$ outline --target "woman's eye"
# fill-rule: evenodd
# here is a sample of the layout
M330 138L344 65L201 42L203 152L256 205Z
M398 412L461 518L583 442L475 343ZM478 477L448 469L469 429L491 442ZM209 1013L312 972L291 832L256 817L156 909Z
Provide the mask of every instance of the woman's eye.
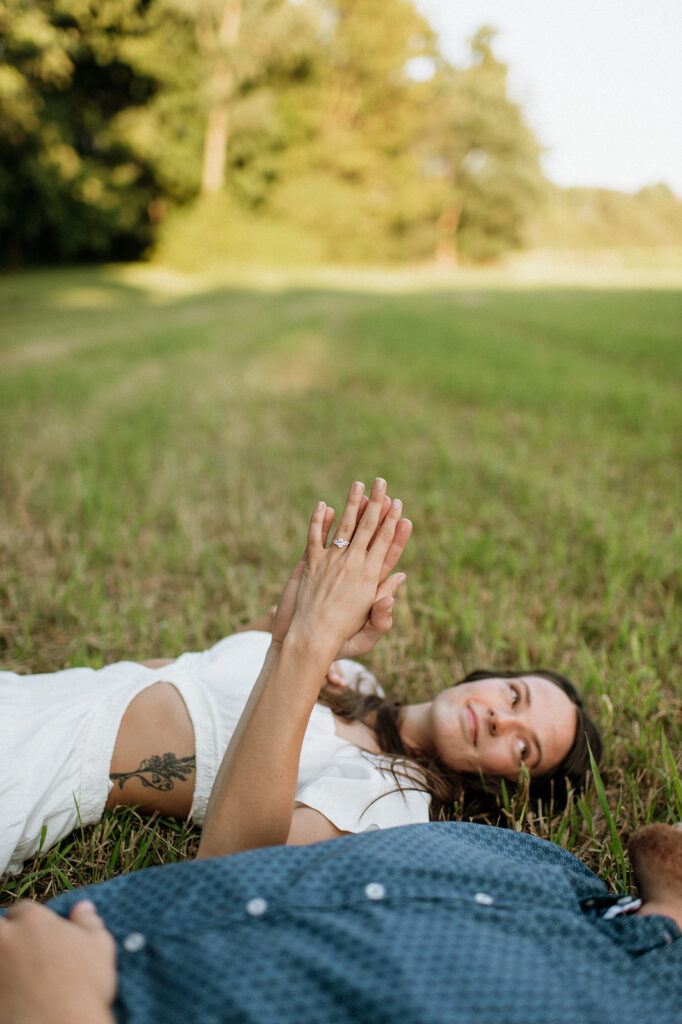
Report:
M520 699L520 693L517 687L513 685L510 685L510 689L512 694L511 705L513 709L518 703Z
M528 759L529 752L528 746L523 742L520 747L520 758L522 763L526 763L524 762Z

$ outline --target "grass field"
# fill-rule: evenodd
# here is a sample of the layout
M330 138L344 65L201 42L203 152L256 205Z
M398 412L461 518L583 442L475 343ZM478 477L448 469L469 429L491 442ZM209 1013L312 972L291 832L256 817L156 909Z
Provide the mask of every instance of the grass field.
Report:
M409 574L393 633L368 660L397 698L423 699L476 666L550 666L565 672L584 689L606 737L602 782L553 819L532 814L520 795L500 817L575 850L617 887L627 884L627 867L613 827L624 835L641 822L682 819L681 553L682 292L673 288L522 287L473 275L432 281L420 275L363 275L296 280L257 274L209 279L172 278L153 268L117 268L30 273L0 278L0 664L23 673L200 650L271 604L301 547L309 511L319 497L339 506L352 479L384 475L416 526L403 566ZM65 887L187 854L197 840L194 830L124 811L72 836L1 885L3 903L23 894L49 895Z

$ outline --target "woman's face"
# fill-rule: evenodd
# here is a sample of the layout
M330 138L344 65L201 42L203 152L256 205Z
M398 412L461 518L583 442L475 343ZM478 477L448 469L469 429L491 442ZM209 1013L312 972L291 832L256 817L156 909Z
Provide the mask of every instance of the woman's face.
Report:
M524 763L532 777L545 775L558 766L571 748L575 735L577 722L576 707L570 699L557 685L540 676L525 675L510 679L495 677L459 684L440 693L434 700L432 710L433 739L439 756L449 766L459 771L479 773L516 780Z

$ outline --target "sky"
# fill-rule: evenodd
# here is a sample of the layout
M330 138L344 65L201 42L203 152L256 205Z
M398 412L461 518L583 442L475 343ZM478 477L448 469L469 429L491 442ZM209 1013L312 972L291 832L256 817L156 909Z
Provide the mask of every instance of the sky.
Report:
M483 23L500 29L494 48L498 57L509 64L509 95L522 106L527 121L546 150L542 164L549 179L562 186L597 186L630 192L663 180L682 198L682 0L415 0L417 6L439 33L442 53L459 67L467 64L467 41Z

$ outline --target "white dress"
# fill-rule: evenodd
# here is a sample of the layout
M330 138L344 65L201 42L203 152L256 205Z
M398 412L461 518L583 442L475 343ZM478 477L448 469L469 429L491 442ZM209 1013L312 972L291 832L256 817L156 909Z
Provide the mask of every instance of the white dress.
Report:
M78 825L99 821L112 785L108 776L119 724L131 699L158 680L173 683L186 705L195 733L196 779L190 818L203 824L208 798L223 755L263 663L270 641L269 633L243 632L223 639L205 652L185 653L165 668L151 669L134 662L120 662L101 669L75 668L55 673L26 676L0 671L0 822L0 872L20 870L25 859L51 846ZM424 791L398 788L385 756L368 754L336 735L331 710L315 704L303 742L295 802L321 811L339 830L352 832L429 821L429 797Z

